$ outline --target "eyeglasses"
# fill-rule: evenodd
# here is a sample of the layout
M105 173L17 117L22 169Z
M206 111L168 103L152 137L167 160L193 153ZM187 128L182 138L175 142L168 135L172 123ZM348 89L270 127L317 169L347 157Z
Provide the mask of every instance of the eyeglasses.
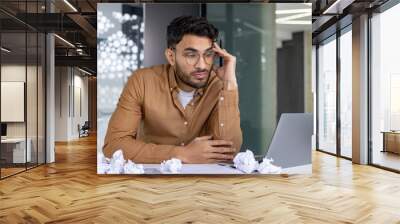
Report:
M186 60L187 64L192 66L197 64L199 62L200 58L200 54L197 52L186 52L188 53L184 53L183 56ZM215 51L209 50L202 55L203 57L204 62L209 65L213 64L214 59L216 55ZM176 48L174 47L170 48L173 49L176 53Z

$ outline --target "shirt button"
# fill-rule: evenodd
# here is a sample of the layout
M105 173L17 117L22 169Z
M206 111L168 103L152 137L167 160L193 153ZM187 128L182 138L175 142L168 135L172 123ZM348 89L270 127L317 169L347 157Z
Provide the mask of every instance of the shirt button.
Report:
M224 97L220 97L220 101L223 101L224 99Z
M185 127L188 123L186 120L184 123Z
M222 123L220 123L220 126L223 127L225 125Z
M180 145L183 146L185 145L183 141Z

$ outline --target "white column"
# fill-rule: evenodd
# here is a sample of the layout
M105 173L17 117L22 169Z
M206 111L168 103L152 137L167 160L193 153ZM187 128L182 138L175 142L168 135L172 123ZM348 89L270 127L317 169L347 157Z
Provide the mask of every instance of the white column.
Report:
M55 161L55 147L54 143L55 125L55 69L54 71L55 65L55 55L54 50L55 52L54 35L52 34L47 34L46 39L46 59L47 63L46 72L46 104L47 102L46 111L46 143L46 163L51 163Z
M352 102L352 159L354 163L363 164L368 164L368 60L368 19L367 15L363 15L353 20L352 29L353 32L352 37L352 71L353 75L352 84L352 93L353 97Z
M55 130L55 45L54 34L50 33L46 35L46 80L46 128L46 163L51 163L55 162L55 146L54 142ZM47 12L54 12L54 5L50 1L46 1Z

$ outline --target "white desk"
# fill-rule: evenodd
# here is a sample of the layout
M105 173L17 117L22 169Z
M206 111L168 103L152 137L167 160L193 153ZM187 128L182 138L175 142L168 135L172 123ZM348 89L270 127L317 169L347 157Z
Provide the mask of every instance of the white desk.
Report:
M183 164L182 169L179 174L188 174L192 175L201 174L199 175L209 174L232 175L230 174L239 175L247 174L228 165L210 164ZM288 168L282 169L282 174L312 174L312 163L307 165L299 166ZM161 174L159 169L161 164L143 164L145 173L143 174ZM252 175L264 175L266 174L261 174L257 172L252 173Z
M31 146L32 142L30 138L27 138L27 142L26 153L25 155L25 138L8 138L4 139L1 139L1 144L7 147L11 146L12 148L13 153L12 154L13 158L12 163L20 163L31 162Z

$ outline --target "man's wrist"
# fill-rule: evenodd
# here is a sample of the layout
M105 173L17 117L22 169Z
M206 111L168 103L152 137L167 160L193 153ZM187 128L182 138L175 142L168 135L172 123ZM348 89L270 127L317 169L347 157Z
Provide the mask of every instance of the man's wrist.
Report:
M224 83L224 89L227 90L233 90L237 89L238 86L237 83L236 79L233 79L229 80L225 80Z
M173 147L171 158L176 158L180 160L184 163L186 163L186 159L184 155L184 151L185 151L183 146L178 146L174 148Z

